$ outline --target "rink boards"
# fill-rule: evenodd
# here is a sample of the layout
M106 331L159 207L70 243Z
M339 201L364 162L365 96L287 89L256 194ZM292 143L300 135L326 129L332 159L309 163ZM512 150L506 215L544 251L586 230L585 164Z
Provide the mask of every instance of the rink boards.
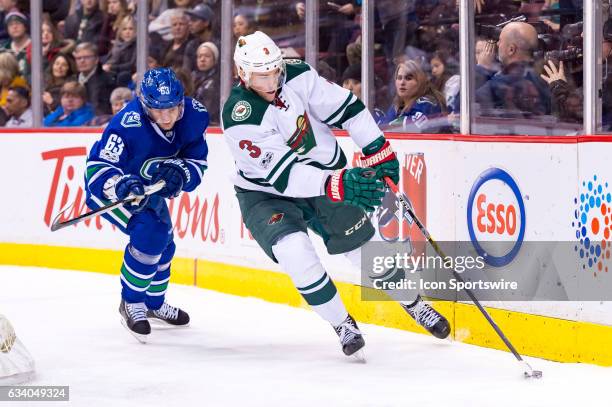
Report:
M409 195L431 234L438 240L471 241L475 244L497 240L518 243L535 241L579 242L576 236L601 244L610 240L611 215L606 212L608 199L612 191L612 139L604 137L558 137L409 135L388 133L403 168L401 186ZM84 213L83 173L87 149L99 136L99 130L73 129L67 131L38 130L0 133L4 198L0 215L0 263L43 266L118 274L125 237L100 218L52 233L48 227L54 216L68 203L76 203L71 216ZM243 225L232 185L233 161L219 129L210 129L207 135L210 153L203 183L195 192L182 195L170 203L177 245L177 258L173 264L173 281L298 306L305 305L289 280L259 248ZM612 339L612 304L603 301L561 302L490 302L492 314L520 351L526 354L561 361L576 361L612 365L612 351L608 345ZM329 273L335 279L351 313L361 320L382 325L418 331L397 305L389 302L360 301L359 275L342 256L327 256L321 242L317 240L317 248ZM502 349L502 344L473 305L450 302L438 302L439 309L452 321L455 340ZM590 265L584 260L584 267L572 277L584 285L609 284L612 277L612 260L603 255ZM414 238L418 233L405 225L392 224L378 230L386 240ZM346 134L338 133L338 142L351 162L355 157L355 148ZM501 261L510 265L524 262L519 249L514 255L499 255Z

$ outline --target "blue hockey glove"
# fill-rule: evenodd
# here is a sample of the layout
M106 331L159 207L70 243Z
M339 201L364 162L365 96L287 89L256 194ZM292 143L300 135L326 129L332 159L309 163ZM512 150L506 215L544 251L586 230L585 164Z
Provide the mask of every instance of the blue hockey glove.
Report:
M173 198L179 195L183 188L184 184L189 183L191 175L186 162L181 159L176 158L166 160L159 164L152 176L152 183L154 184L161 180L165 181L165 186L156 194L165 198Z
M131 194L138 197L142 197L139 201L135 201L127 203L123 206L130 212L135 213L142 211L147 204L149 199L149 195L144 195L144 185L140 177L133 175L124 175L118 179L115 185L115 193L118 199L119 200L123 200Z

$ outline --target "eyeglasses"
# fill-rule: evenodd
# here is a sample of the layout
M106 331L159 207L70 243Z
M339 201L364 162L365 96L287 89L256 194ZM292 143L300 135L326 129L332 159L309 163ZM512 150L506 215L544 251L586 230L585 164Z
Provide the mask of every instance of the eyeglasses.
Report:
M87 56L82 56L76 57L75 55L75 60L78 61L80 61L92 59L96 58L98 56L93 55L89 55Z

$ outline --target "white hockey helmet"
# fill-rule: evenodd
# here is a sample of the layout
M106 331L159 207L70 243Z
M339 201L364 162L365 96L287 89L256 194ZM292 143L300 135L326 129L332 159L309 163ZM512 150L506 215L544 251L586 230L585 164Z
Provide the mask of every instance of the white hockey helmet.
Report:
M278 89L283 85L285 77L285 65L280 48L275 43L269 36L259 30L251 34L239 37L237 41L234 56L234 60L240 77L248 88L251 84L251 73L264 73L273 71L279 69Z

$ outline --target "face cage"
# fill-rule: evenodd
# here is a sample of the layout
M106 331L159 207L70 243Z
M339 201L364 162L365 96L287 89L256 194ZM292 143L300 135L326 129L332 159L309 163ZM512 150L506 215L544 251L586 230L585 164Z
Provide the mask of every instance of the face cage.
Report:
M141 104L150 121L156 124L158 124L151 113L152 110L167 110L165 109L157 109L151 108L147 106L143 103L141 101ZM183 117L184 111L184 99L177 105L179 108L179 113L177 117L176 121L178 121Z

